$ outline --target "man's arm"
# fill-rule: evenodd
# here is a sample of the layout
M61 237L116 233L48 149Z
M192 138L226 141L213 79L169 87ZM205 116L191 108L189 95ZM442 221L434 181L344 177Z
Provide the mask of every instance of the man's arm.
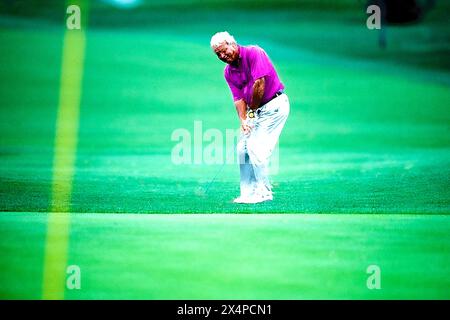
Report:
M249 107L254 110L258 108L259 108L262 99L264 94L265 86L265 79L266 78L262 77L255 81L253 87L252 100Z
M240 120L241 125L241 129L244 133L245 134L249 133L251 129L249 125L248 125L246 121L247 119L247 112L246 114L247 109L247 105L243 98L239 100L235 101L235 105L237 113Z

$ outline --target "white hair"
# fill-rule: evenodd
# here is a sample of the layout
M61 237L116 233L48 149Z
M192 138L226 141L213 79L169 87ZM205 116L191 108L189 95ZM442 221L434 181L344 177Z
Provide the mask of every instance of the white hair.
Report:
M236 41L232 35L231 35L226 31L222 32L218 32L212 36L210 44L213 49L215 48L224 42L225 42L228 44L236 44Z

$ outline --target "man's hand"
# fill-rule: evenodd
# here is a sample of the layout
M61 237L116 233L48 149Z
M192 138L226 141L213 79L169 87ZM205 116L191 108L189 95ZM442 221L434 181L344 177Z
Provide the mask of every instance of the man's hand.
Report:
M247 120L243 120L245 121L241 121L241 131L246 135L250 134L251 130L252 130L252 126L249 124Z
M247 105L243 99L241 99L236 101L235 100L235 104L239 119L240 119L241 127L241 131L246 135L250 133L252 127L249 123L246 112L247 110Z

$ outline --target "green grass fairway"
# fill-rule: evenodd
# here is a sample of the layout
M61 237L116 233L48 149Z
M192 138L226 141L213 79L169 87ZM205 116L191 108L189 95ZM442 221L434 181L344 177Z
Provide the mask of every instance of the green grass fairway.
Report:
M103 214L71 214L70 251L68 264L80 265L81 273L81 290L66 290L66 299L422 299L450 299L448 265L450 261L450 223L447 216L394 215L132 215ZM0 297L36 299L40 298L43 245L45 235L46 215L30 213L5 213L0 217L1 281ZM381 272L381 289L369 290L365 284L369 275L365 272L369 265L379 265Z
M450 91L446 85L425 79L430 73L419 69L408 69L400 74L381 61L377 70L370 66L349 68L350 60L325 56L320 59L307 52L290 49L274 44L266 46L276 62L286 84L291 102L291 113L280 141L279 170L273 177L276 194L273 203L250 207L234 205L230 200L238 194L238 166L233 164L226 165L206 194L202 192L220 169L220 165L200 163L175 165L170 158L172 150L178 142L170 139L175 129L186 128L194 138L194 121L202 120L203 132L212 128L219 129L225 137L225 130L238 128L235 111L222 75L223 64L212 55L206 40L139 32L94 30L88 33L85 72L80 115L80 127L72 208L76 212L176 213L181 212L254 212L325 213L334 212L357 213L449 213L450 158L449 113ZM52 31L2 30L0 40L11 42L11 47L4 58L2 78L11 87L2 87L1 130L2 147L1 168L2 211L47 211L51 180L54 132L59 85L59 72L45 67L54 60L57 67L60 53L61 33ZM37 65L27 58L30 49L41 64ZM191 161L195 150L192 142ZM43 42L50 47L38 46Z
M0 7L0 297L41 299L47 226L53 185L64 186L66 181L53 181L54 172L74 172L71 197L61 196L57 208L70 208L69 263L82 267L82 290L66 292L66 299L134 298L139 299L395 299L450 299L450 27L448 23L450 4L440 0L420 24L387 27L388 46L384 51L377 46L378 32L366 29L366 14L357 0L334 1L264 1L260 8L255 0L232 1L242 7L220 5L219 1L172 1L142 1L143 7L124 11L91 0L80 101L78 141L74 168L54 166L56 124L61 82L65 27L63 1L43 9L33 1L26 12L6 11L6 1ZM228 29L241 44L259 44L268 52L284 82L292 110L280 139L278 169L273 173L274 201L255 205L238 205L231 202L239 193L238 164L194 163L194 154L203 154L211 143L202 135L212 129L222 134L238 128L237 115L223 75L224 64L215 57L208 44L212 33ZM184 128L191 136L189 163L175 164L171 155L178 142L171 139L173 133ZM382 290L368 290L366 268L373 263L382 269ZM200 122L203 129L199 135L203 145L195 144L194 126ZM223 158L235 156L233 150L220 153Z

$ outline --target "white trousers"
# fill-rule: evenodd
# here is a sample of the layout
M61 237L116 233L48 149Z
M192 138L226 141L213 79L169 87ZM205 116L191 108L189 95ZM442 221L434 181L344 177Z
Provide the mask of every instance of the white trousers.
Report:
M278 140L289 114L290 108L289 100L286 94L282 94L261 107L255 113L255 118L250 120L250 125L254 127L248 135L241 133L237 148L240 170L240 186L241 196L247 196L256 190L271 194L272 188L269 178L268 166L270 158Z

